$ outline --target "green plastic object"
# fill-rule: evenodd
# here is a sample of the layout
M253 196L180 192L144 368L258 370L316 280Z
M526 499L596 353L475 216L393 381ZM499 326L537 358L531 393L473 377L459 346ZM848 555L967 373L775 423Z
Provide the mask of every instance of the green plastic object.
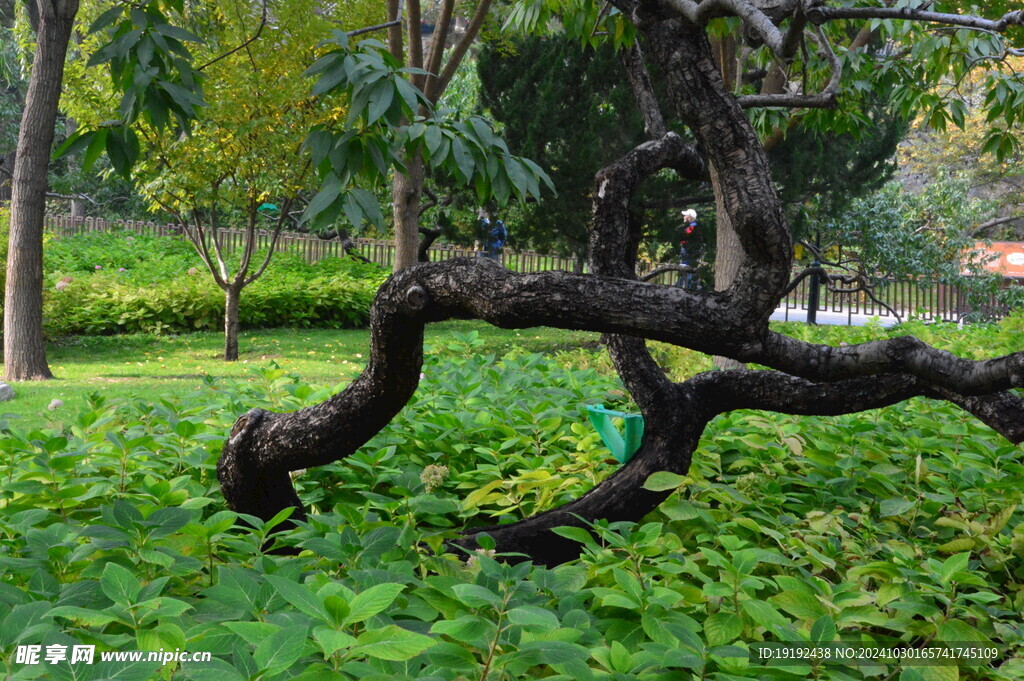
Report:
M642 415L607 409L602 404L585 406L591 422L603 441L617 461L623 464L629 461L640 446L644 432L644 419ZM622 418L624 422L624 430L621 434L612 421L613 418Z
M262 203L257 209L257 211L264 212L274 212L278 211L278 206L274 204L270 203Z

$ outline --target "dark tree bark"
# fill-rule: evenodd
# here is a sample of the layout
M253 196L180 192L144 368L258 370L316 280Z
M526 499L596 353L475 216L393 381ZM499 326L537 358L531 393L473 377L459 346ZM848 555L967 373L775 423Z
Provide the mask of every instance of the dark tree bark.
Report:
M431 229L420 226L419 233L423 235L419 242L417 254L417 262L422 263L430 262L429 250L433 244L442 234L442 229Z
M326 464L352 454L390 421L416 391L421 368L424 325L447 319L480 319L507 329L542 325L602 332L617 371L646 419L645 436L633 458L604 482L570 504L512 524L467 530L456 546L473 550L480 532L488 532L500 552L521 554L551 566L578 556L578 545L551 532L556 526L583 526L594 519L639 520L669 495L642 488L648 477L659 470L685 474L702 431L713 416L735 409L758 409L797 414L840 414L886 406L916 396L950 400L1014 442L1024 441L1024 400L1009 389L1024 386L1024 352L985 361L964 360L908 337L841 347L813 345L772 332L767 321L788 285L792 244L780 201L772 186L765 151L721 74L699 20L702 13L753 5L722 0L673 0L684 16L675 15L655 0L612 0L640 28L646 54L664 71L674 112L695 135L693 147L663 127L656 102L645 96L644 74L631 74L652 138L597 173L587 275L562 272L516 274L487 259L459 259L410 267L393 275L378 292L371 314L371 354L367 369L344 390L324 403L286 415L254 408L235 423L218 464L218 477L230 508L267 519L288 506L305 515L288 472ZM642 181L668 166L686 174L701 175L709 165L716 170L723 211L732 226L742 254L732 281L722 291L696 292L638 281L634 269L641 228L630 202ZM678 384L670 381L648 353L644 339L654 339L770 368L764 371L733 370L704 373ZM794 39L789 35L772 36L758 20L750 23L784 52Z
M78 5L78 0L40 0L37 4L39 20L36 51L22 118L12 183L11 216L4 316L4 346L5 380L34 380L53 378L46 361L42 321L42 288L43 284L42 239L49 160L62 84L65 58Z

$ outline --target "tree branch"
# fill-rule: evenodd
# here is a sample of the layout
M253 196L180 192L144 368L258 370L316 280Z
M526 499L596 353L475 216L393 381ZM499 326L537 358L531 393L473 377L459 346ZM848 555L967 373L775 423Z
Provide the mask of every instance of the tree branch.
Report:
M278 241L284 226L284 221L287 219L289 210L293 202L293 197L289 197L284 203L281 212L276 223L272 239L267 254L260 266L255 273L243 281L242 286L243 288L254 282L261 277L267 268L275 252Z
M427 76L423 91L429 101L435 102L434 93L437 87L437 81L441 69L441 65L454 9L455 0L443 0L438 19L428 52L426 64Z
M800 415L835 415L853 413L888 406L918 396L950 401L967 411L1015 444L1024 443L1024 400L1010 392L968 397L951 390L933 388L920 379L902 374L854 378L831 383L818 383L778 372L740 370L699 374L688 381L700 389L704 398L702 405L714 414L740 409L753 409Z
M652 86L639 43L635 43L621 51L621 58L627 74L636 102L644 120L646 134L649 139L654 139L662 137L667 133L667 127Z
M408 40L408 66L415 68L422 69L423 63L421 25L420 0L408 0L407 24ZM419 74L414 74L411 79L412 83L421 91L423 86L423 76Z
M769 94L749 95L738 97L737 101L742 108L763 107L810 108L834 108L837 104L837 96L842 74L842 64L819 26L814 26L821 55L829 61L830 69L830 78L824 89L820 93L813 95L791 94Z
M446 89L473 42L476 38L483 24L493 0L480 0L475 12L467 28L465 33L453 49L449 58L438 78L434 90L427 94L428 100L435 104Z
M1009 11L997 20L989 20L974 16L934 12L908 7L902 8L880 7L833 7L815 6L807 9L808 19L816 25L839 19L894 19L918 21L1000 32L1013 25L1024 26L1024 10Z
M401 20L396 20L349 31L345 34L349 37L353 37L378 30L388 29L392 27L401 25Z
M267 23L268 13L267 0L262 0L261 20L259 25L253 35L248 39L236 47L218 56L199 67L195 71L201 71L227 57L247 47L258 39Z
M840 347L813 344L791 338L775 332L768 332L762 350L741 360L758 362L793 375L817 381L834 381L864 376L899 373L912 375L932 386L967 396L989 394L1024 386L1024 351L993 359L979 361L967 360L933 347L914 337L907 336Z

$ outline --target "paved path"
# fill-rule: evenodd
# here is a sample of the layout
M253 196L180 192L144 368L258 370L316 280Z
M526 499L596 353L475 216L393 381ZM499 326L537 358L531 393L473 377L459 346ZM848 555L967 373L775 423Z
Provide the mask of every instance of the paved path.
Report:
M871 316L867 315L832 312L819 310L817 314L817 323L824 325L845 325L862 326L873 320L877 320L882 326L887 327L895 325L897 321L893 316ZM805 322L807 311L799 308L791 308L779 307L771 317L772 320L781 321L792 321Z

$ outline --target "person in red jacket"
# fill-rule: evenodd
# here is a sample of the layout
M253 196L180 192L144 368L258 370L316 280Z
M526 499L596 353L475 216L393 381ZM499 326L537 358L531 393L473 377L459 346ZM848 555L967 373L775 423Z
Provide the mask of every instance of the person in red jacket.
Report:
M680 243L679 264L690 269L681 273L677 285L689 290L695 290L699 288L699 280L696 274L697 262L699 260L701 247L700 236L697 230L697 214L695 210L690 209L682 211L683 223L683 235Z

